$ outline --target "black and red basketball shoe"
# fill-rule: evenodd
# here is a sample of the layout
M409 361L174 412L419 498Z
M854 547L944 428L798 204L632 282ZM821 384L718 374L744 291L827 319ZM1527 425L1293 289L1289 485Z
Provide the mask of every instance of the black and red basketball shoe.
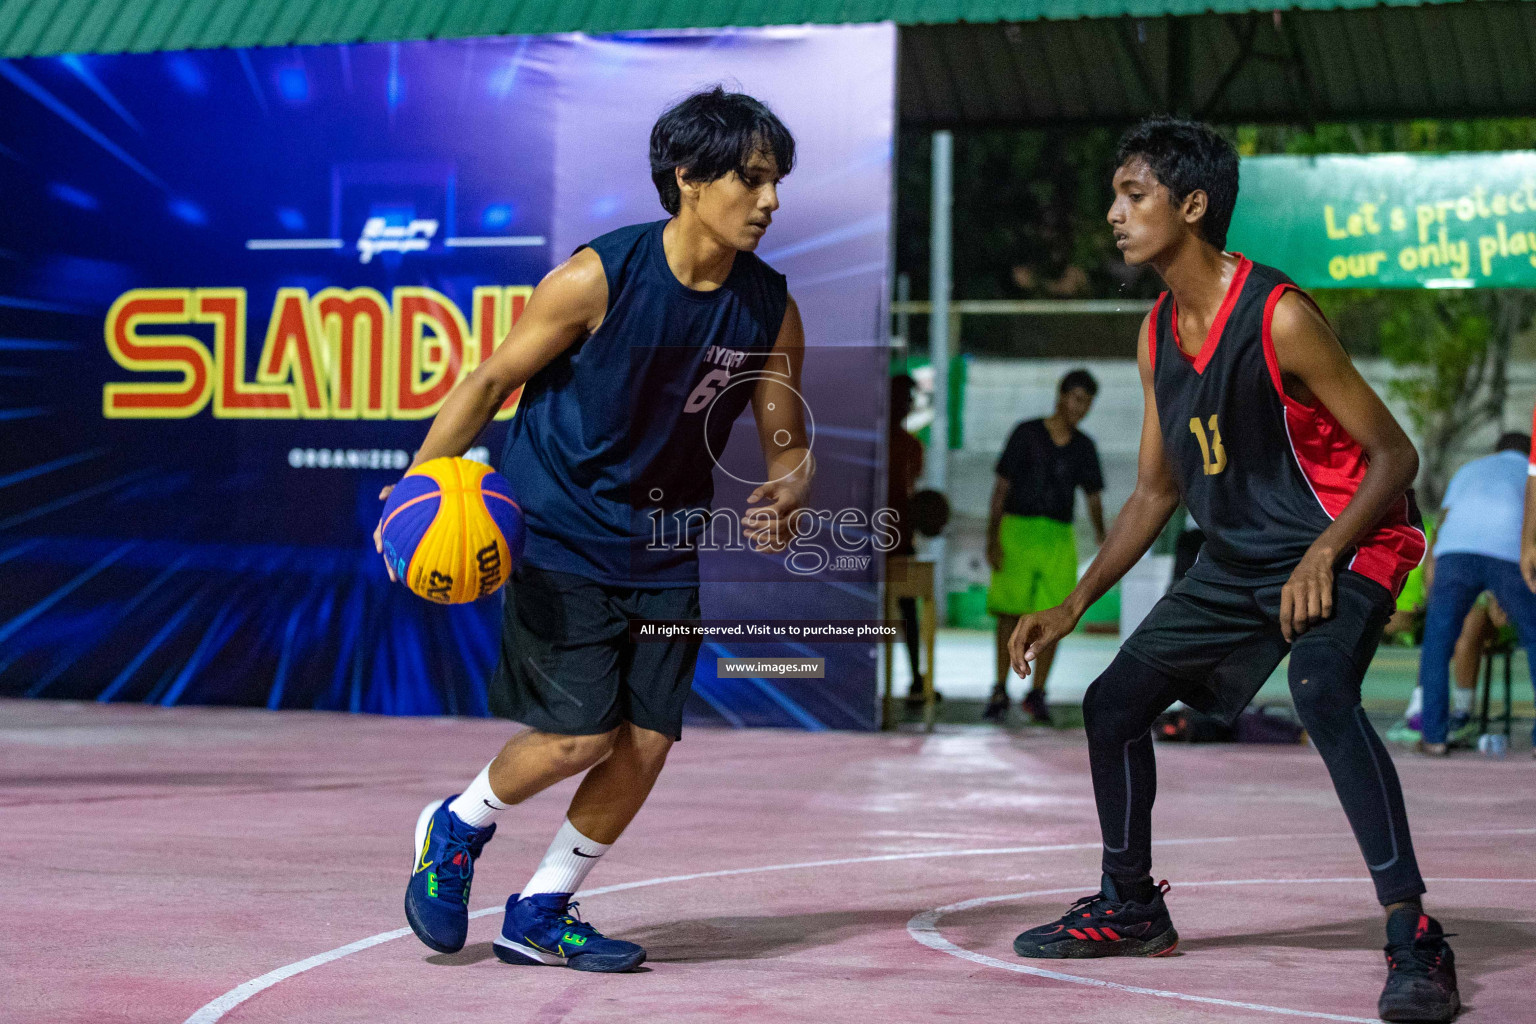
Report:
M1076 901L1065 915L1056 921L1022 933L1013 942L1014 951L1021 957L1057 959L1093 958L1117 956L1160 956L1173 953L1179 940L1163 897L1170 887L1166 881L1160 882L1148 901L1121 900L1112 877L1104 875L1100 892Z
M1378 1002L1378 1014L1383 1020L1395 1022L1447 1022L1452 1020L1460 1006L1453 953L1439 922L1414 907L1402 907L1388 917L1385 951L1389 970L1387 981Z

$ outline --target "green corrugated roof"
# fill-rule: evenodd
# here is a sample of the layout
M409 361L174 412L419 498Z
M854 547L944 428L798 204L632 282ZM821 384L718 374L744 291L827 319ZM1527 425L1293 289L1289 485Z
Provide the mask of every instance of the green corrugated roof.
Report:
M904 25L983 24L1100 18L1243 13L1278 10L1343 10L1382 6L1409 7L1457 0L1109 0L443 0L437 3L420 0L0 0L0 57L33 56L75 52L120 52L239 46L309 44L580 31L595 33L670 28L892 22Z
M1472 2L1425 6L1203 16L1180 18L1043 21L1022 25L954 24L910 27L900 32L899 93L901 120L907 127L1047 126L1124 123L1157 111L1176 110L1221 123L1333 121L1417 117L1532 116L1536 101L1536 2Z

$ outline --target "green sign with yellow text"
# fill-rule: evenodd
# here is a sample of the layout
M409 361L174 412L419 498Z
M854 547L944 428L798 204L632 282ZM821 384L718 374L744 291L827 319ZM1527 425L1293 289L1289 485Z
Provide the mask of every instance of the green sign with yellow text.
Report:
M1442 155L1383 154L1363 156L1257 156L1241 160L1240 192L1226 247L1284 271L1304 287L1431 288L1458 287L1536 287L1536 152Z

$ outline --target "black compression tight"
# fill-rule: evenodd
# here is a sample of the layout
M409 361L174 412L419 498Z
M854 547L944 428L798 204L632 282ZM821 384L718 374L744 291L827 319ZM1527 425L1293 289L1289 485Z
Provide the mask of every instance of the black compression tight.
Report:
M1413 853L1399 780L1388 754L1360 705L1360 675L1347 651L1328 641L1307 643L1304 636L1292 649L1288 680L1298 716L1325 762L1343 808L1369 868L1381 904L1386 905L1416 897L1426 891ZM1123 651L1086 692L1084 707L1093 782L1104 844L1103 871L1119 880L1145 877L1151 871L1151 811L1157 790L1151 724L1188 686Z

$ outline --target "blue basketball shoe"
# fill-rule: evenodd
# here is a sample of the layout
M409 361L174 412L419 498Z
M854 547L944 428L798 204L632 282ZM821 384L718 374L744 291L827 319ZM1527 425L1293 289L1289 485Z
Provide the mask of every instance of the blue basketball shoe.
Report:
M494 823L478 829L464 823L449 811L448 805L456 795L431 803L420 813L415 830L415 861L405 897L406 916L414 933L427 946L441 953L455 953L464 947L467 932L469 899L475 861L496 830Z
M537 894L525 899L514 893L508 900L502 931L492 944L498 959L510 964L541 964L563 966L589 972L619 972L631 970L645 961L646 951L635 943L607 938L574 914L579 903L569 901L569 894Z

